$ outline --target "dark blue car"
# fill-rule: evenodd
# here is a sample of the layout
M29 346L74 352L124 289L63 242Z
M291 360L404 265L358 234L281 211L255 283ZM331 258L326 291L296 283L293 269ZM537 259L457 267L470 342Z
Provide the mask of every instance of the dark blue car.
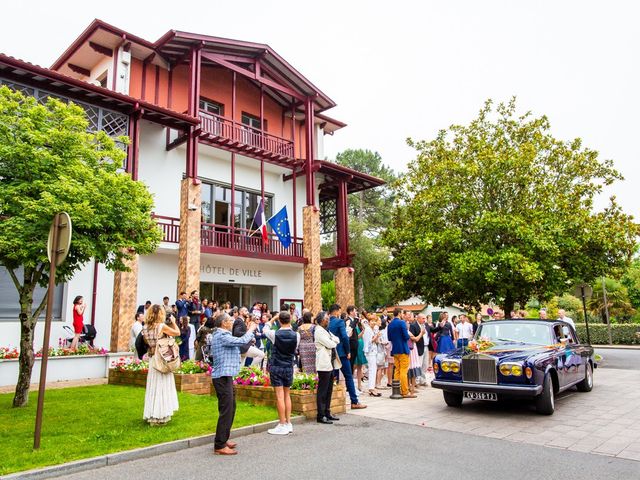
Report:
M458 349L446 354L439 354L434 361L435 378L430 385L443 390L445 403L452 407L460 407L464 399L496 401L503 398L518 398L534 400L538 413L552 415L555 408L555 395L574 386L581 392L590 392L593 386L593 370L596 366L593 347L580 342L573 327L566 322L534 319L509 319L482 323L469 347Z

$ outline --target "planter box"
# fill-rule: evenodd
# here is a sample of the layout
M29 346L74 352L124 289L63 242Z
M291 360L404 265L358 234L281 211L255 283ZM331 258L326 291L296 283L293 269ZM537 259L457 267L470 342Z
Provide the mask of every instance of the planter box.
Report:
M84 355L60 357L48 357L47 382L53 382L71 380L77 380L101 378L107 377L111 363L122 358L133 358L133 352L122 352L118 353L109 353L105 355ZM0 361L0 386L12 386L16 384L18 376L18 359L4 359ZM33 367L31 381L38 382L40 373L41 358L36 358Z
M276 406L275 392L273 387L249 386L235 385L236 400L245 401L255 405ZM317 417L316 395L315 391L301 390L291 390L292 411L296 413L302 414L307 418L312 419ZM331 413L346 413L345 396L345 390L343 385L334 385L333 390L331 404ZM216 393L212 389L212 394Z
M209 375L204 372L199 374L174 374L176 389L179 392L201 395L209 395L211 390L211 379ZM108 383L113 385L146 386L147 377L147 373L138 371L118 371L114 369L110 369L108 375Z

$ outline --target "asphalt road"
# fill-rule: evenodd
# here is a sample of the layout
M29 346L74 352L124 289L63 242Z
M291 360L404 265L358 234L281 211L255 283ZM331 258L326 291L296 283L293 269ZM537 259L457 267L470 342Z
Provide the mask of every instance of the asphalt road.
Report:
M599 365L599 368L628 369L629 370L640 370L640 349L600 349L596 348L595 350L597 354L601 355L603 359Z
M294 434L284 437L274 437L264 433L238 438L240 454L234 457L221 457L212 455L212 446L194 448L64 477L70 480L86 479L115 480L127 479L182 480L220 478L227 480L274 479L350 479L412 478L446 480L504 479L523 478L530 480L568 480L637 479L640 473L640 462L505 441L343 414L341 421L331 426L308 423L297 426Z

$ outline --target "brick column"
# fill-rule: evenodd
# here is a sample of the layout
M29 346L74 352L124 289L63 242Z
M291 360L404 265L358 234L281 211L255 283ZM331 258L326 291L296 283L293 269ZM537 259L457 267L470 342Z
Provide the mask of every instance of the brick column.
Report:
M181 182L180 221L179 244L178 287L177 295L182 291L189 293L193 290L199 290L200 277L201 213L201 184L194 185L192 178L185 178Z
M129 340L130 330L134 320L134 316L137 309L138 260L137 254L134 259L124 262L131 271L125 272L115 272L114 277L111 330L110 351L115 352L123 352L129 350Z
M336 303L340 305L344 312L348 305L355 305L355 296L354 277L353 268L348 267L337 268L334 275L335 281Z
M321 265L320 242L320 222L319 211L317 207L311 205L303 207L303 247L304 255L307 261L304 267L304 307L309 309L315 314L321 311L322 307L321 286Z

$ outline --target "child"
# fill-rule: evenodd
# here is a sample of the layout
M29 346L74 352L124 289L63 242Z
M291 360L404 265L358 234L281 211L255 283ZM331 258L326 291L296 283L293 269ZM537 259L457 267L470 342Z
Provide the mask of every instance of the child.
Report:
M275 428L268 430L269 435L286 435L293 432L291 421L291 407L290 388L293 380L294 358L300 339L299 334L293 331L291 324L291 317L288 311L281 311L279 315L280 328L276 331L271 329L274 319L268 321L262 333L273 343L270 364L270 376L271 384L275 390L279 423Z

